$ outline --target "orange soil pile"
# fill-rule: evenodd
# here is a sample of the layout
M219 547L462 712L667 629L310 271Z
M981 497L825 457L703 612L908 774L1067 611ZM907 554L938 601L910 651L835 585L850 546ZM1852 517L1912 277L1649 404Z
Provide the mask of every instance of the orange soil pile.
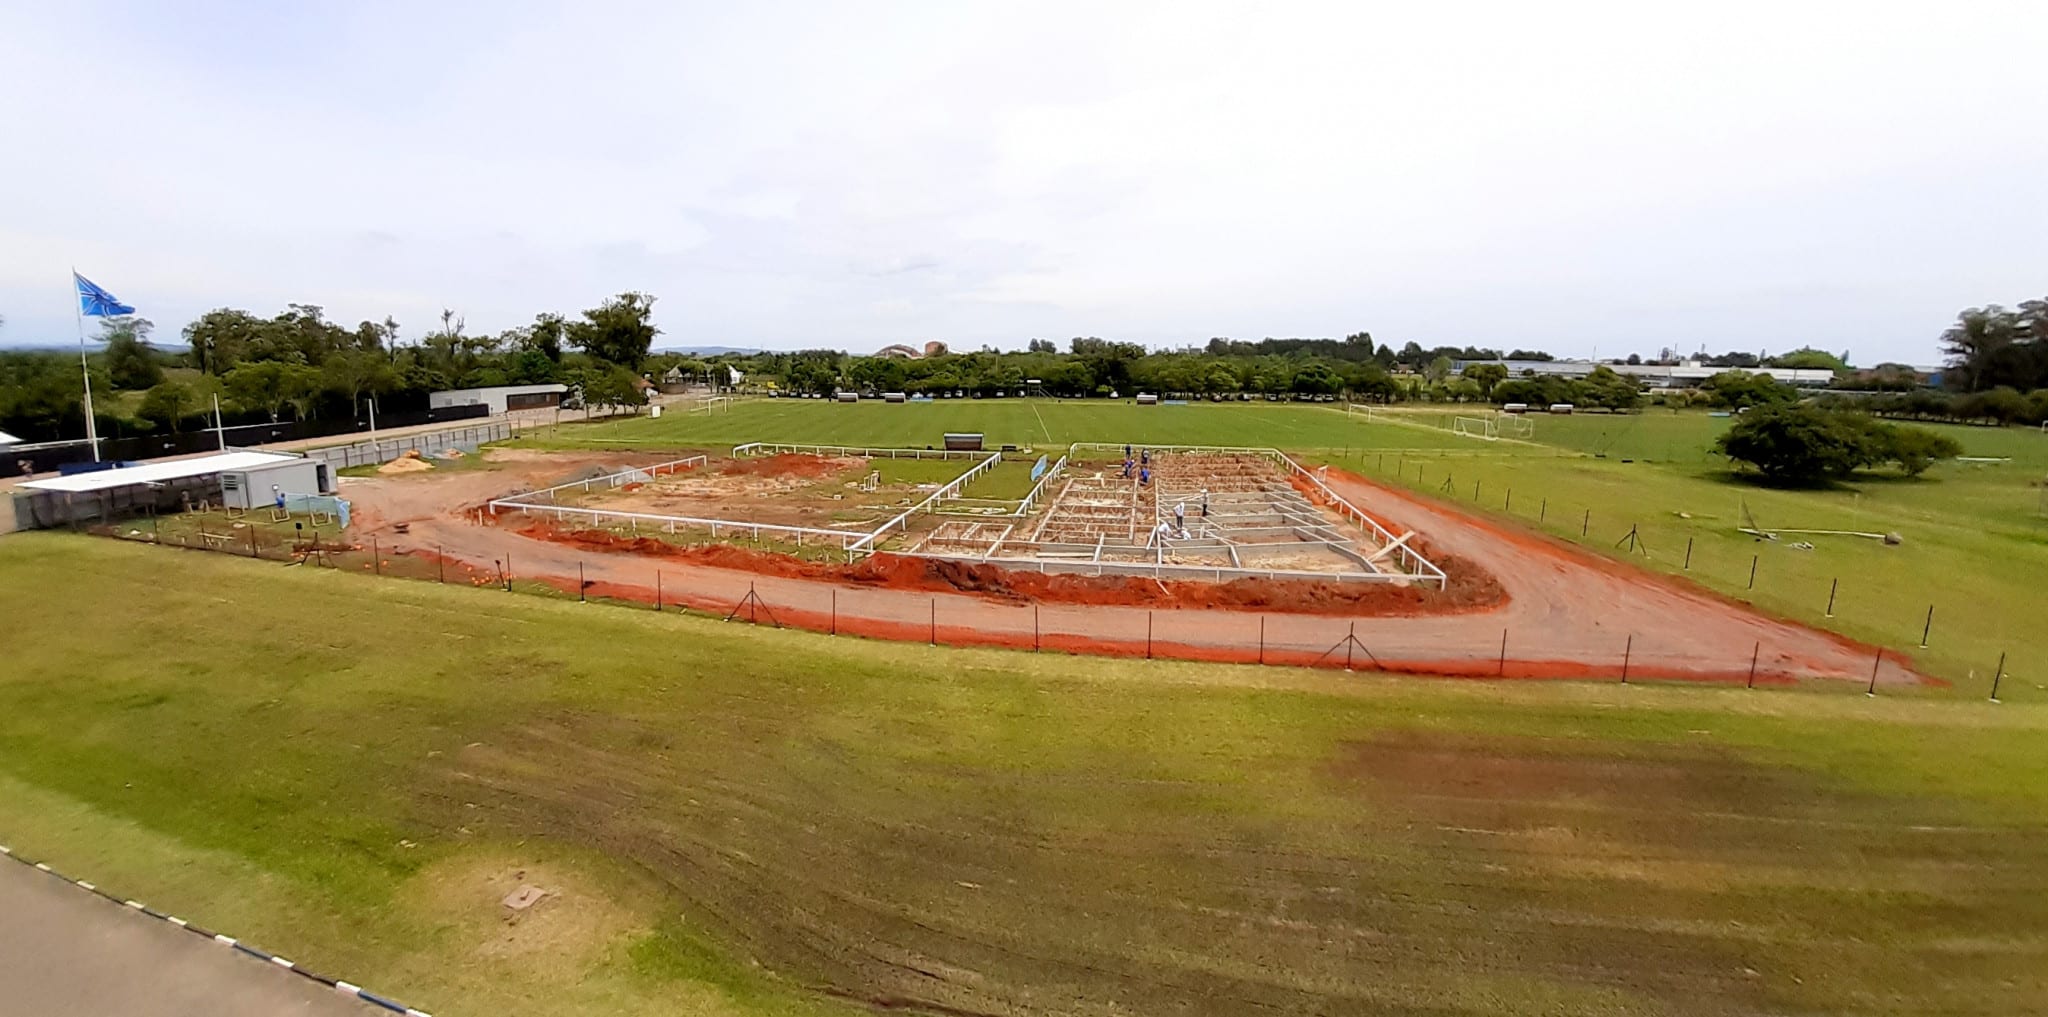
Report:
M771 477L791 477L820 479L832 476L858 464L859 460L842 457L830 457L804 453L788 453L769 457L731 460L721 471L726 474Z
M624 552L693 564L788 578L832 581L918 591L976 594L1005 601L1234 610L1352 616L1433 614L1486 609L1504 602L1506 593L1492 577L1461 561L1442 563L1454 579L1446 591L1373 583L1247 578L1221 583L1127 577L1048 574L987 564L884 554L873 555L851 564L809 562L794 557L718 544L684 547L650 537L623 537L599 530L567 530L536 522L518 530L521 535L603 553Z

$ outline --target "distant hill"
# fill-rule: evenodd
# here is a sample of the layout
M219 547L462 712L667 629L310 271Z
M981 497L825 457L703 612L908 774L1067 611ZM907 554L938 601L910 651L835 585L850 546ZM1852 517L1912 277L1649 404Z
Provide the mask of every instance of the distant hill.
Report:
M698 357L705 357L723 355L749 355L765 352L759 349L718 346L691 346L687 347L664 347L651 350L652 353L672 353Z

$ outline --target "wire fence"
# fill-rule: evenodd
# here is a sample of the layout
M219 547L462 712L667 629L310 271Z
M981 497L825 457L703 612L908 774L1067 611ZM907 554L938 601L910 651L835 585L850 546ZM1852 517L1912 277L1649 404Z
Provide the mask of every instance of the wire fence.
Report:
M439 545L401 533L357 540L316 521L257 512L233 521L217 513L94 524L88 531L168 547L240 556L290 565L610 604L819 633L951 646L1474 678L1709 683L1760 688L1802 686L1885 694L1920 684L1900 653L1869 650L1867 666L1839 656L1827 680L1813 682L1812 638L1760 628L1758 637L1743 645L1706 644L1684 632L1616 632L1595 645L1549 626L1488 626L1482 616L1434 618L1422 651L1411 617L1349 617L1267 610L1180 610L1170 606L1030 601L998 589L979 597L956 588L918 589L914 585L800 581L627 554L556 555L547 563L517 562L508 554L487 564L450 557ZM2005 655L1983 662L1995 701L2007 676Z
M392 438L374 439L335 447L307 450L305 456L324 460L337 470L358 466L374 466L413 454L428 456L454 449L474 454L482 444L511 439L512 422L501 420L485 424Z

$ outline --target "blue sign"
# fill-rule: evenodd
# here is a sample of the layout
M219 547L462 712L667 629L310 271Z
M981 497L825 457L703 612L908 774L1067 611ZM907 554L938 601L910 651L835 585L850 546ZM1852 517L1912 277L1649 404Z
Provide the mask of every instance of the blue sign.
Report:
M1030 474L1031 480L1035 483L1047 469L1047 456L1041 455L1036 462Z

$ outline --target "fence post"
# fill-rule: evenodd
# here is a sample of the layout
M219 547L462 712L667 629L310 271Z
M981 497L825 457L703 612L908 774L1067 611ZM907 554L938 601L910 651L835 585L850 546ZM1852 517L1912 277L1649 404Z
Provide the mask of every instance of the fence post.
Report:
M1694 541L1695 538L1689 536L1686 548L1683 570L1689 571Z
M1266 632L1266 615L1260 615L1259 636L1258 663L1264 665Z
M1153 611L1148 610L1147 617L1146 657L1149 661L1153 656Z
M579 560L578 564L579 574L579 582L578 595L579 603L586 602L585 590L587 586L583 561Z
M1823 617L1832 618L1834 615L1833 608L1835 604L1838 588L1839 580L1838 577L1831 580L1831 587L1827 607Z
M503 575L505 582L505 588L506 592L512 592L513 588L513 576L512 557L508 550L506 555Z
M658 613L662 611L663 605L663 579L661 571L657 569L657 587L656 596L654 600L654 610Z
M1632 643L1633 637L1630 633L1625 648L1624 664L1621 674L1621 682L1627 685L1629 671L1630 661L1632 657Z
M1753 653L1748 678L1746 684L1746 688L1753 688L1756 674L1758 659L1760 655L1760 640L1758 640L1753 647Z
M1759 555L1753 553L1752 563L1752 567L1750 571L1747 588L1753 590L1756 578Z
M931 597L931 618L930 645L936 647L936 597Z
M1508 635L1508 630L1504 626L1501 641L1501 646L1497 676L1504 677L1505 671L1505 658Z
M1590 519L1590 509L1587 509L1582 523L1582 537L1584 537L1589 533Z
M436 558L437 570L437 581L442 584L445 584L445 564L444 545L437 544Z
M1931 631L1931 622L1934 611L1934 606L1930 604L1924 625L1922 638L1918 647L1924 649L1928 647L1928 638Z
M1539 510L1539 524L1543 523L1547 516L1547 496L1542 498Z
M1874 697L1878 674L1882 659L1882 648L1878 648L1875 656L1869 685L1866 692L1867 696Z
M381 576L381 553L379 539L373 536L373 567L376 575Z
M1033 603L1034 621L1034 636L1033 647L1034 653L1039 652L1041 647L1040 626L1040 605Z
M249 526L251 557L254 558L259 557L257 539L256 528L252 521Z
M2006 658L2006 653L2002 652L2000 656L1991 691L1990 702L1999 704L1998 692L2003 673L2003 668Z

